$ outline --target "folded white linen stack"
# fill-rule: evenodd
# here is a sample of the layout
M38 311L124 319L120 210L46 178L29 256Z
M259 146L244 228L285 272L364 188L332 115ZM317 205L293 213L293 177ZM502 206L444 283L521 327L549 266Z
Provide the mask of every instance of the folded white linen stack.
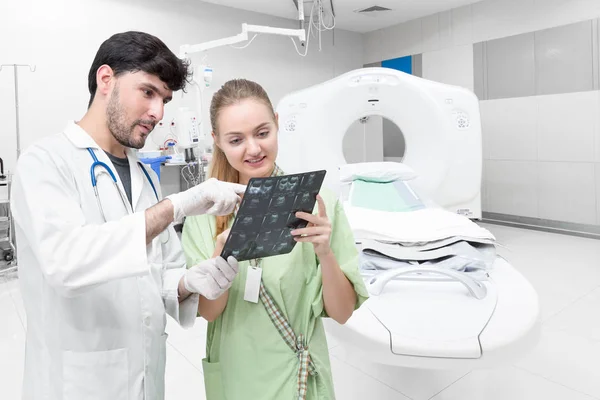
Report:
M486 276L496 258L495 238L490 232L463 216L452 213L437 206L420 195L412 188L409 181L417 175L410 168L399 163L364 163L340 168L343 183L350 183L349 196L343 200L344 209L358 246L360 250L361 270L368 275L384 270L414 266L440 268Z

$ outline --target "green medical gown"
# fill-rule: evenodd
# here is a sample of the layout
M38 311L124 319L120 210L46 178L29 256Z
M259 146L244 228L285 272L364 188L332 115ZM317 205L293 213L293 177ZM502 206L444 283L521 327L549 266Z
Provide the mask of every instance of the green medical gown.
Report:
M288 400L297 399L298 357L284 341L270 319L261 300L256 303L244 301L244 290L249 262L240 262L240 273L235 279L229 292L228 302L222 314L215 321L208 324L206 357L203 361L203 368L207 400ZM304 334L307 339L309 351L318 373L317 377L309 376L307 400L326 400L335 399L327 344L321 317L327 317L324 309L321 268L311 243L297 243L292 252L288 254L265 258L262 262L262 280L267 290L291 325L296 335ZM358 269L358 256L352 233L342 207L331 192L324 190L320 193L327 207L327 213L332 225L331 246L341 268L357 293L356 309L367 299L368 295ZM182 242L189 267L201 261L212 257L215 247L215 217L204 215L185 219Z

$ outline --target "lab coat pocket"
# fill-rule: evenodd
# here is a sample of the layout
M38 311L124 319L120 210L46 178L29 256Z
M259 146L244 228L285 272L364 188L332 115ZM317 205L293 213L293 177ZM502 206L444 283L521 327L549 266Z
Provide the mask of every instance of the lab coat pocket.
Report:
M225 395L223 391L223 385L222 380L220 363L216 362L208 362L208 358L202 359L206 396L206 400L225 400Z
M115 349L115 350L92 352L77 352L67 351L63 352L63 400L129 400L128 357L127 349Z

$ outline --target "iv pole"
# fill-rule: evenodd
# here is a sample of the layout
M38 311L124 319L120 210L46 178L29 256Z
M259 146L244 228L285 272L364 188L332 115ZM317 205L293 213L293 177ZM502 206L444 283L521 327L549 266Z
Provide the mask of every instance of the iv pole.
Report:
M36 71L36 65L20 64L0 64L0 73L4 67L12 67L14 74L15 111L16 134L17 140L17 160L20 156L21 149L20 136L19 104L18 70L19 67L28 67L32 73ZM8 265L14 265L9 267L0 271L0 276L11 273L17 270L15 253L16 255L16 244L14 238L14 222L11 216L10 205L8 211L8 216L6 219L9 224L8 233L9 231L8 242L13 254L12 259L10 260ZM8 178L8 185L9 201L10 199L10 178Z
M20 156L21 149L20 136L20 131L19 108L19 99L18 76L18 67L28 67L32 73L36 71L36 65L20 64L2 64L0 67L0 73L4 67L13 67L14 72L15 100L15 114L16 122L17 150L17 160Z

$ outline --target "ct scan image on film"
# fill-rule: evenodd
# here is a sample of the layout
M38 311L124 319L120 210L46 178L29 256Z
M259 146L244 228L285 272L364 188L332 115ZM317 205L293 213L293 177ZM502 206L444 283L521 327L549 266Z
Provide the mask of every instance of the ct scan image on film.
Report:
M308 226L307 221L295 217L296 212L301 211L312 214L316 201L316 197L320 190L326 173L325 169L306 173L264 178L252 178L248 184L242 201L221 255L225 259L230 256L235 257L238 261L242 261L290 253L296 244L290 231Z

